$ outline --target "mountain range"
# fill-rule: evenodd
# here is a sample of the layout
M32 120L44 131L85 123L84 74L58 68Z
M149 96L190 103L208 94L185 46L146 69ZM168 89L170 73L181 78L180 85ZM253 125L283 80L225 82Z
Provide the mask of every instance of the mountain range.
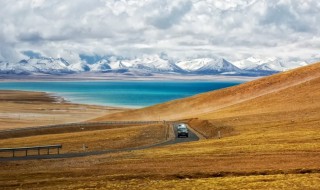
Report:
M37 73L55 75L62 75L87 72L104 73L119 73L139 75L150 75L158 73L165 74L175 73L182 74L207 75L222 75L245 76L261 76L273 74L279 72L285 71L302 66L308 65L310 62L302 61L290 62L276 58L272 58L260 59L252 57L232 63L222 58L199 58L175 61L165 56L154 55L152 56L144 56L139 58L129 59L114 56L100 59L100 60L94 63L88 63L84 61L75 63L70 63L63 58L50 58L44 57L36 58L32 58L15 63L4 61L0 61L0 74L32 75Z

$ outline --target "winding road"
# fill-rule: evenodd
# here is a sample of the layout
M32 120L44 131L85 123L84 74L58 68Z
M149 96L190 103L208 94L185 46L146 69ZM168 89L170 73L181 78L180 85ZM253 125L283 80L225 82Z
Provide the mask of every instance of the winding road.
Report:
M167 123L170 127L171 132L171 137L167 141L155 144L136 147L108 150L92 151L88 152L70 153L61 154L41 155L32 155L25 157L0 157L0 162L3 161L10 161L25 160L46 159L52 159L69 158L80 157L105 154L121 152L139 150L170 145L194 141L198 141L199 137L194 133L192 129L190 130L189 131L189 137L181 138L177 138L177 123L173 122L167 122ZM28 128L24 129L20 129L19 132L23 131L24 130L31 130ZM45 126L41 127L44 128L50 128L50 126ZM59 127L58 125L56 126L51 126L55 128ZM143 121L142 123L144 124L147 122ZM37 127L32 128L37 130ZM120 124L120 122L116 124ZM139 122L135 122L136 124ZM79 126L82 124L78 124ZM188 128L190 129L189 125ZM85 125L88 126L88 124Z

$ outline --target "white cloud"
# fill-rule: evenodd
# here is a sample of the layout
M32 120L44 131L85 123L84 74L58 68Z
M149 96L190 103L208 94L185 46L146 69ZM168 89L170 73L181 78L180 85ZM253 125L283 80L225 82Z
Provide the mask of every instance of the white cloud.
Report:
M161 1L157 0L68 0L64 1L56 0L0 0L0 59L17 60L23 58L22 51L31 50L47 56L57 57L62 56L72 62L80 61L79 54L99 55L114 54L126 56L137 56L165 52L170 56L179 58L188 57L211 56L222 56L230 60L240 59L250 55L266 57L276 56L284 58L297 58L306 59L318 55L320 32L320 2L316 0L283 0L279 1L271 0L180 0L175 1L165 0Z
M157 1L157 5L152 8L157 7L159 8L154 10L156 11L151 11L152 15L148 16L147 17L147 22L159 29L168 29L172 27L173 26L178 25L183 17L190 11L192 7L192 3L189 1L181 1L178 4L176 0L175 3L169 3L168 0L164 0L166 1Z

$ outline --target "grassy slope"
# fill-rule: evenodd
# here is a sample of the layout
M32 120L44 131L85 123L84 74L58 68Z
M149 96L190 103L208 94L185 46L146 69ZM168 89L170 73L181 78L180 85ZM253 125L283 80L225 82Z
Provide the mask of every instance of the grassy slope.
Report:
M62 144L63 148L60 152L62 153L79 152L83 152L83 143L88 147L86 150L91 151L113 149L119 149L123 148L136 147L145 145L154 144L165 140L166 134L166 128L161 125L142 125L140 126L134 126L122 127L116 126L109 129L105 129L90 131L77 131L69 132L58 134L53 134L39 135L26 137L16 138L0 139L0 147L16 147L35 146L51 144ZM10 153L0 153L0 156L6 157L10 157L13 155ZM30 155L37 154L37 151L30 151ZM24 152L20 152L15 155L19 155L24 155ZM56 150L52 150L52 152L56 153Z
M95 121L112 120L156 120L160 119L171 120L190 118L194 117L196 115L213 112L222 108L246 101L276 91L311 80L320 76L320 63L283 73L278 74L236 86L216 91L196 95L189 98L171 101L166 103L132 111L117 113L108 115L95 119Z
M232 134L243 133L253 131L265 135L268 133L281 132L288 132L295 131L298 133L310 132L316 129L320 124L320 89L320 77L314 79L289 88L278 91L250 100L224 108L217 111L196 116L199 120L208 120L206 124L194 126L203 132L207 134L211 132L210 130L217 127L229 129L226 134L227 136L230 130ZM211 136L216 137L217 130L215 130Z

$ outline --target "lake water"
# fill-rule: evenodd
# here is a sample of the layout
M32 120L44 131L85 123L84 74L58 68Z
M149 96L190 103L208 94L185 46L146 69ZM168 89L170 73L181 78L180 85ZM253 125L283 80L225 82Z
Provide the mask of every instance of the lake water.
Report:
M53 93L56 95L61 96L67 100L75 103L79 103L114 106L129 107L134 107L136 108L148 106L172 100L186 97L201 93L241 84L241 82L221 82L199 81L122 81L78 81L76 82L0 82L0 89L7 90L16 90L39 91Z

